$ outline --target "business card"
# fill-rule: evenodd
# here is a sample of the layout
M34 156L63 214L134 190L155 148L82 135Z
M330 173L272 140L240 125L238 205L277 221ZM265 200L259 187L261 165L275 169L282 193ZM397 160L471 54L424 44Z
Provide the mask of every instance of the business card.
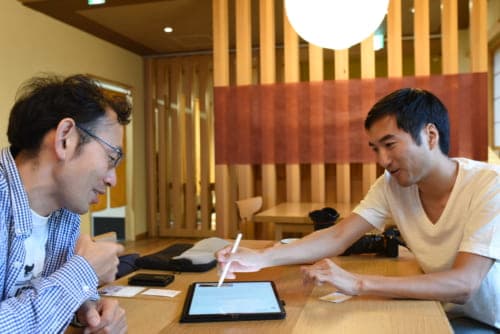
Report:
M352 296L346 295L340 292L336 291L318 298L321 300L322 300L335 303L340 303L352 298Z
M181 291L176 290L162 289L149 289L141 293L143 295L162 296L167 297L174 297L180 293Z

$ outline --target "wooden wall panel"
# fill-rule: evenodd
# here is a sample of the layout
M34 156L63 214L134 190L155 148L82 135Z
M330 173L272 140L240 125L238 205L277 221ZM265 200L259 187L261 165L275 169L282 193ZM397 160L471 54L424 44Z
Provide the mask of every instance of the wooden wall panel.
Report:
M460 101L450 112L450 117L465 124L459 136L451 136L451 153L476 159L485 159L485 145L475 138L482 132L470 117L472 110L481 111L487 100L486 90L482 91L486 81L486 72L450 75L414 76L390 78L335 80L313 83L308 81L294 84L279 84L271 86L254 86L249 93L248 87L227 87L214 89L218 102L215 106L216 116L218 150L216 160L217 164L253 164L272 163L283 164L300 162L303 180L303 199L310 200L310 189L306 180L309 176L311 163L346 163L355 164L376 162L376 155L367 147L368 137L364 129L365 109L369 110L378 100L400 87L417 87L431 91L447 105L452 102ZM286 122L290 111L286 108L288 97L296 94L298 102L299 128ZM272 131L277 139L274 143L262 140L261 128L269 128L269 123L273 123ZM260 119L252 117L251 136L242 136L240 130L248 126L249 115L262 114ZM356 183L361 181L361 168L357 165L354 170ZM274 95L275 105L267 105L267 95ZM231 116L226 118L224 110L231 110ZM251 105L250 109L239 107L242 105ZM476 122L482 122L482 118L476 118ZM298 142L299 152L295 149Z

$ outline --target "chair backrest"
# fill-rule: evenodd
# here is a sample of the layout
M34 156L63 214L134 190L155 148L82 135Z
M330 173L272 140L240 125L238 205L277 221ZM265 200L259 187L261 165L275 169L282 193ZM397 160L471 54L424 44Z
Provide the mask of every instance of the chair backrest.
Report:
M254 197L237 201L236 202L236 203L241 221L246 222L248 222L252 220L253 215L261 209L263 201L261 196L256 196L258 197Z
M93 239L93 240L97 242L100 241L117 242L117 233L113 231L109 232L108 232L94 236Z

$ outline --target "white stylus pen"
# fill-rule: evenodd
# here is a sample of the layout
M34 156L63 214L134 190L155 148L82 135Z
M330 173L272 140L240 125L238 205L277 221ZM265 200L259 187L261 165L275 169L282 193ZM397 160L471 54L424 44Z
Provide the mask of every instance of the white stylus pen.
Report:
M222 284L228 272L229 267L231 263L231 261L229 261L224 268L222 273L220 277L218 282L217 287L220 287ZM231 254L235 253L236 252L242 237L242 233L238 233L235 241L231 250Z

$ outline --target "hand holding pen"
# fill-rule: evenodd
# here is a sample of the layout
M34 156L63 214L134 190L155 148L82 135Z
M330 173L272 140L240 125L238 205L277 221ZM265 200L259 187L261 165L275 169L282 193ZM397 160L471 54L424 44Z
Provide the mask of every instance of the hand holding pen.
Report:
M271 265L266 256L262 253L262 249L253 249L242 247L235 247L236 241L234 245L226 247L216 252L216 258L219 262L222 269L221 277L225 277L221 280L228 278L232 279L235 278L235 273L240 272L256 272L263 268Z
M220 287L222 284L227 275L228 271L232 261L228 261L230 262L227 262L220 277L218 282L217 287ZM231 250L231 254L234 254L236 251L238 247L242 237L242 233L238 233L237 237L234 244L233 245Z

